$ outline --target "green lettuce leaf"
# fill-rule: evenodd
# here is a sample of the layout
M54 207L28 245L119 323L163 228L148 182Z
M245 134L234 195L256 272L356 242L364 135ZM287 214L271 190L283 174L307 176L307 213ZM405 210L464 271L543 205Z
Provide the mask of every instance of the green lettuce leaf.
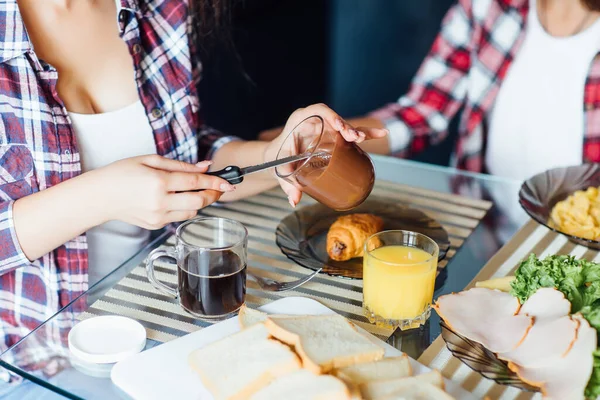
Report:
M597 263L584 261L583 267L584 267L582 272L584 276L584 281L587 282L591 282L600 281L600 264Z
M585 283L583 291L583 306L591 306L600 299L600 280L590 283Z
M600 304L593 304L595 305L586 306L581 309L581 312L584 317L589 323L589 324L597 330L600 331Z
M540 261L533 253L528 258L520 264L515 274L516 278L511 284L512 289L511 293L522 303L526 300L541 287L553 287L563 292L572 304L572 312L576 312L584 305L583 300L584 272L584 265L582 260L577 260L571 256L550 256ZM586 270L592 275L596 273L595 269L590 267Z

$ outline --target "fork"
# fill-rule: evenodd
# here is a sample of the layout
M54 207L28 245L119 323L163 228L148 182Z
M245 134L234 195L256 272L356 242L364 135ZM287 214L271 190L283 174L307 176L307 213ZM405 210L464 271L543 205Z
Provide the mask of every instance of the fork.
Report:
M282 282L277 281L267 278L260 277L253 274L248 275L255 280L261 288L261 290L278 292L282 291L286 291L294 289L302 285L310 280L323 270L319 268L312 273L300 279L294 281Z

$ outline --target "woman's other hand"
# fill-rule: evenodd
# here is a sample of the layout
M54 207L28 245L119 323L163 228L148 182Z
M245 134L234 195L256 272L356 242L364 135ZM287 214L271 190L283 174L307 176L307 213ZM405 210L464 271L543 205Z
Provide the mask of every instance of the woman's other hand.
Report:
M108 220L119 220L148 229L159 229L170 223L186 220L196 216L197 211L217 201L223 193L233 191L235 187L223 179L205 174L212 162L205 161L195 165L154 155L149 155L124 159L89 173L95 175L97 188L105 192L98 194L106 197L106 216Z

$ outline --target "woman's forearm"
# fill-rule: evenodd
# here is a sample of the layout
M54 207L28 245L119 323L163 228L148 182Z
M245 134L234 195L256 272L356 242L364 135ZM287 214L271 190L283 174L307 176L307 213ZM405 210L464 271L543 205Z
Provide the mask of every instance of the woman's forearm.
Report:
M94 171L69 180L47 189L22 198L16 201L13 206L13 216L15 229L19 243L26 257L30 260L34 260L50 252L70 240L82 234L89 229L104 222L105 216L101 193L97 191L92 183Z
M216 152L213 158L213 165L210 171L215 171L226 167L232 165L243 167L255 165L272 160L265 160L265 152L270 142L252 141L234 141L228 143ZM272 169L266 171L249 175L245 177L243 183L238 185L234 192L226 193L221 197L221 201L232 201L247 197L264 191L277 186L277 180Z

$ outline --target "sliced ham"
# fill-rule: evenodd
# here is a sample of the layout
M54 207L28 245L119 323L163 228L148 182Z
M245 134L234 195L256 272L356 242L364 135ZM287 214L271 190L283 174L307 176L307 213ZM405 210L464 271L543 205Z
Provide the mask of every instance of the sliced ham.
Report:
M563 293L553 288L540 288L532 295L525 302L519 310L519 315L528 315L536 318L537 319L558 318L564 316L569 315L571 308L571 304L565 297Z
M433 307L444 321L456 332L468 338L481 344L493 352L500 353L510 352L522 342L533 323L532 317L524 315L516 315L520 307L519 300L508 293L484 288L474 288L463 292L448 295L440 296Z
M584 398L584 391L592 372L593 366L593 352L597 346L597 333L579 313L572 317L578 321L577 338L569 352L565 356L554 362L540 367L522 367L509 362L509 365L522 380L540 388L546 400L576 400Z
M576 340L579 321L567 315L554 319L536 319L532 327L521 344L510 352L497 354L499 358L509 361L522 367L539 367L556 362L567 354Z

